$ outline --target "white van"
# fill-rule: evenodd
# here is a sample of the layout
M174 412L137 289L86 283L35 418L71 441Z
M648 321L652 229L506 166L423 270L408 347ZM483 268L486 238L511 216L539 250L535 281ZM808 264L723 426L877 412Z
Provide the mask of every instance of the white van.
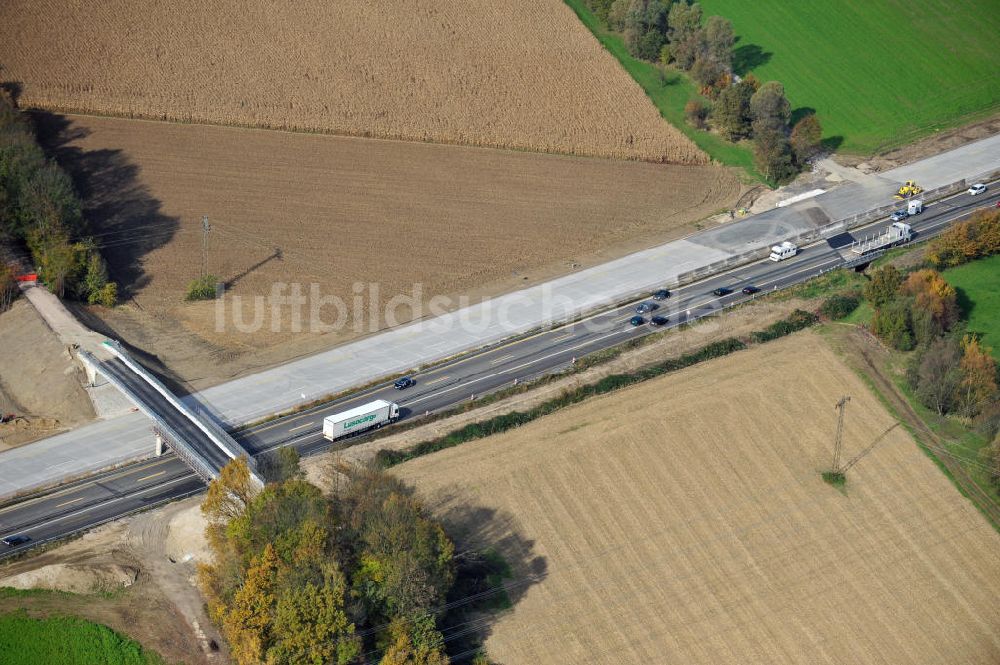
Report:
M769 258L772 261L780 261L793 256L797 254L798 248L795 244L788 241L784 241L779 245L772 246Z

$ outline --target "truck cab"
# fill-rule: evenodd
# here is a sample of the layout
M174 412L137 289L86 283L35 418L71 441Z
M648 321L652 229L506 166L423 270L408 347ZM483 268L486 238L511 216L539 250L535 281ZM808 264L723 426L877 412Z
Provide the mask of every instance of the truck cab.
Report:
M923 210L923 204L922 200L916 199L912 199L907 202L907 212L909 216L920 214Z
M798 248L795 244L788 241L784 241L779 245L772 246L769 259L776 262L795 256L798 252Z

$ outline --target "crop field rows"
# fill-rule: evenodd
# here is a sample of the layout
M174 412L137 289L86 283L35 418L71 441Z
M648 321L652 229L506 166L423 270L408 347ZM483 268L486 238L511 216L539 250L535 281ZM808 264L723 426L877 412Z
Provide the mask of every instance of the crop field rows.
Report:
M511 665L534 663L884 663L994 663L1000 656L1000 606L994 601L1000 588L1000 537L899 427L849 473L846 495L821 481L819 472L829 466L836 413L832 405L843 393L852 395L845 432L845 455L854 455L893 422L862 382L813 334L805 333L576 406L508 433L420 458L398 467L398 474L429 498L437 511L460 522L464 511L491 513L506 531L484 535L473 526L468 546L486 546L486 540L521 544L505 554L510 560L535 562L514 574L519 600L492 629L486 645L493 657ZM747 377L754 377L754 391L746 390Z
M61 0L12 0L0 4L0 57L4 79L18 82L23 106L152 119L324 132L687 164L706 164L707 156L662 118L646 96L560 0L523 3L512 0L421 0L403 5L387 0L355 0L331 4L315 0L285 5L257 0L207 3L189 0L166 4L117 0L95 4Z

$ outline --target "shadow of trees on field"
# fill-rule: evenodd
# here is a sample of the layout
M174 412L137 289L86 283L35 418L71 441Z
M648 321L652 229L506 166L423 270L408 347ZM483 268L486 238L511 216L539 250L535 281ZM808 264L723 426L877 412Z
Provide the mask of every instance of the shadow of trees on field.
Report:
M48 155L56 160L70 176L81 199L88 227L108 265L111 279L119 283L119 295L127 299L150 281L142 266L143 258L152 251L169 243L179 228L179 219L162 214L160 202L153 198L139 179L140 167L129 161L122 150L110 149L87 150L74 143L91 134L85 126L63 115L41 111L30 111L30 115L36 127L40 143Z
M453 662L469 662L472 653L489 637L492 627L502 612L514 606L523 599L530 587L544 580L548 572L546 558L534 554L534 542L525 538L519 531L513 516L493 508L463 504L457 497L445 497L444 502L450 508L436 514L441 520L446 531L456 544L457 579L447 601L449 609L439 623L446 641L448 653L454 656L464 654L463 658L453 658Z
M794 125L807 116L816 114L816 110L811 107L800 107L792 110L790 116L790 126L794 127Z
M760 46L753 44L746 44L736 47L733 51L732 68L735 73L740 76L744 76L755 68L769 62L774 53L764 51ZM738 37L736 42L740 41Z

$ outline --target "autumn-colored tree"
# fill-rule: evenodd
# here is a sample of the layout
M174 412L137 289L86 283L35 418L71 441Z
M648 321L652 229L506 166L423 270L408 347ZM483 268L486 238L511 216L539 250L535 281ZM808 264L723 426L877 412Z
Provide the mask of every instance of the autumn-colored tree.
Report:
M707 104L700 99L692 99L687 102L684 110L686 119L690 125L701 130L705 127L705 121L709 112L709 108Z
M957 303L957 292L936 270L924 269L911 272L900 287L900 294L911 296L914 300L914 312L921 312L930 318L933 325L930 334L917 339L922 343L935 336L951 329L961 315Z
M207 494L201 505L201 511L211 521L227 521L241 515L246 507L257 493L257 489L252 479L247 458L241 457L231 461L221 469L219 476L209 484Z
M961 380L959 388L962 405L966 415L975 416L991 400L996 399L998 391L997 380L997 366L991 354L989 349L983 347L977 337L968 334L962 341Z
M390 644L380 661L380 665L449 665L450 660L445 653L443 636L435 629L433 616L421 614L410 618L399 618L393 621L389 630Z
M1000 209L989 208L976 210L969 219L950 228L929 244L926 254L927 260L934 266L941 269L958 265L975 259L1000 253Z
M810 113L799 120L793 127L791 132L790 141L797 163L802 164L818 153L821 147L822 131L819 121L815 114Z
M232 658L239 665L257 665L262 662L265 645L268 641L272 607L275 602L274 589L278 566L278 559L274 549L269 542L259 557L255 556L247 570L242 587L237 591L222 618L222 629L230 645Z

